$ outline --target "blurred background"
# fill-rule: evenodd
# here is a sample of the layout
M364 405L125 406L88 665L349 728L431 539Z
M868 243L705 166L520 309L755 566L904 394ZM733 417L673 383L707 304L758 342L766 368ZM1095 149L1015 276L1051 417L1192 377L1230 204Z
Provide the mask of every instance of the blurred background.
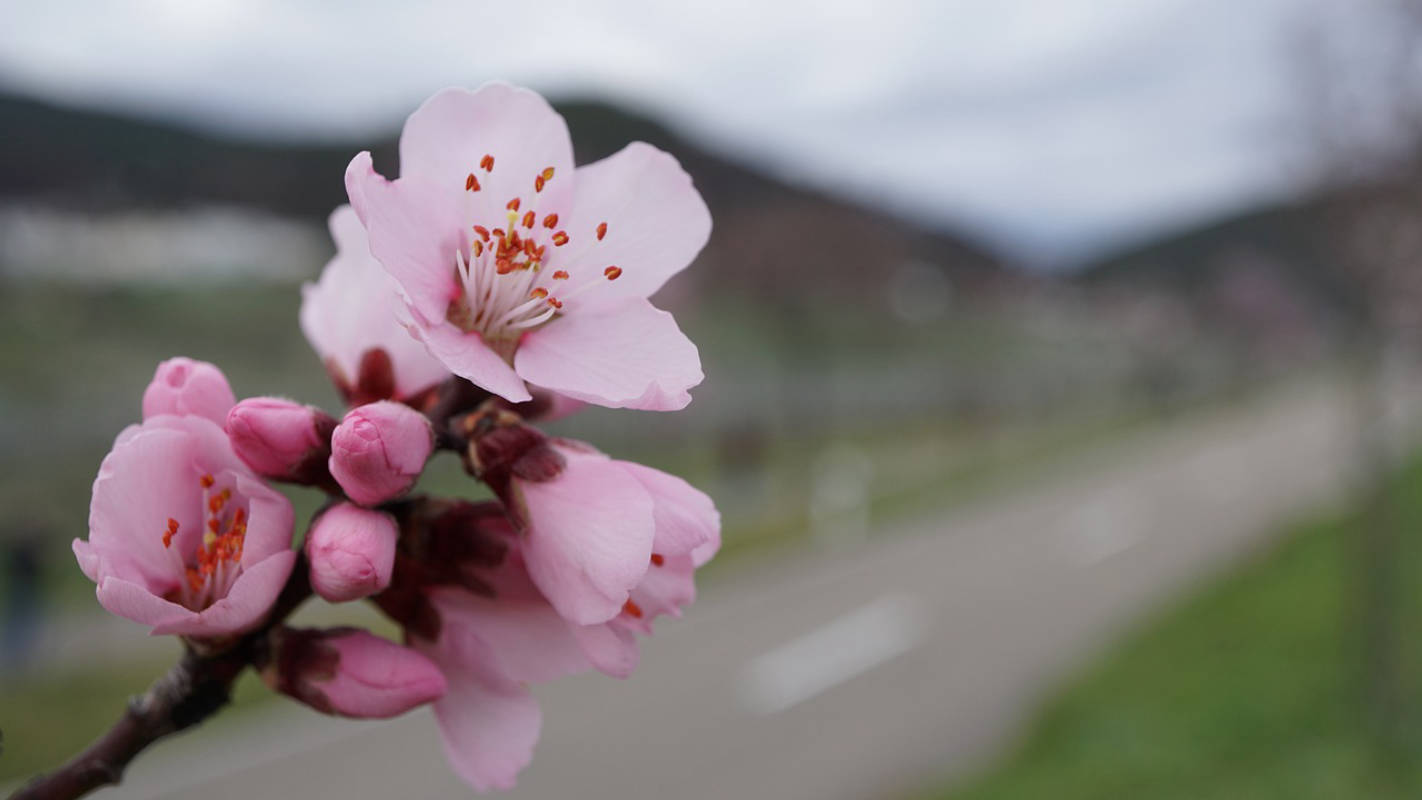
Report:
M504 79L539 89L566 115L581 165L642 139L676 154L710 205L716 229L700 259L657 296L699 346L708 378L683 414L584 411L559 427L612 453L679 473L717 498L727 541L686 620L663 623L630 682L587 676L545 691L545 739L515 796L1009 798L1182 797L1415 797L1422 793L1422 608L1419 326L1422 310L1422 3L1405 0L888 0L878 3L542 3L534 7L433 0L399 4L196 0L0 2L0 731L0 785L56 765L94 736L174 657L176 645L101 613L68 548L85 530L88 487L115 433L139 416L139 397L158 360L180 354L219 363L241 396L278 393L337 409L338 399L296 325L299 291L333 253L324 218L344 198L343 167L366 148L390 175L402 118L440 87ZM341 724L296 708L247 680L233 712L139 760L121 796L458 796L425 713L383 724ZM470 491L452 461L432 470L431 490ZM311 608L312 619L352 619L348 609Z

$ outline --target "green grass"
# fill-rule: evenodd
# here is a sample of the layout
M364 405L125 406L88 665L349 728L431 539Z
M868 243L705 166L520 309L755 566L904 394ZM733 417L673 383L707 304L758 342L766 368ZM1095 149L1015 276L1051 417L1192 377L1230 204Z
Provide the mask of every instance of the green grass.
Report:
M3 748L0 752L0 784L28 778L61 765L111 726L123 712L125 698L141 693L177 660L176 642L172 661L122 660L102 669L42 677L8 678L0 689L0 731L3 735ZM241 713L265 701L281 697L270 692L249 669L234 686L232 705L223 714Z
M1017 751L988 773L965 785L925 796L963 800L1114 798L1290 798L1413 798L1422 796L1422 737L1418 728L1422 696L1422 568L1416 533L1422 529L1422 464L1407 469L1389 489L1393 510L1405 536L1397 562L1403 585L1399 606L1402 686L1396 704L1400 731L1382 738L1366 712L1355 574L1361 510L1297 527L1278 546L1138 632L1051 701Z

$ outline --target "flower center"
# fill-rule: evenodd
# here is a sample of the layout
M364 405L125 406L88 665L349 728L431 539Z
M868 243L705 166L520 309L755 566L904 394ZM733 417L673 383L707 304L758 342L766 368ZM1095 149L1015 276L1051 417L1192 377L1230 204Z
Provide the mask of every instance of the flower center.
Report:
M191 561L185 560L172 546L180 527L177 519L169 518L161 540L184 577L171 599L194 611L200 611L226 595L241 571L240 561L247 527L247 510L234 503L232 488L215 489L216 479L210 474L203 474L199 481L207 516L205 528Z
M445 319L466 332L477 332L506 359L510 359L522 332L543 324L564 312L565 303L602 284L597 275L576 276L565 266L560 266L562 251L574 238L560 226L557 212L539 216L536 206L546 185L554 179L555 171L550 165L533 176L531 195L512 197L504 206L506 219L502 225L473 224L474 237L467 253L455 253L456 296L450 301ZM608 236L608 222L602 221L592 230L576 234L587 237L591 248ZM465 190L472 192L484 191L477 172L470 172L464 179ZM619 266L609 265L601 269L601 280L613 281L623 273ZM486 153L477 168L487 174L494 170L495 157Z

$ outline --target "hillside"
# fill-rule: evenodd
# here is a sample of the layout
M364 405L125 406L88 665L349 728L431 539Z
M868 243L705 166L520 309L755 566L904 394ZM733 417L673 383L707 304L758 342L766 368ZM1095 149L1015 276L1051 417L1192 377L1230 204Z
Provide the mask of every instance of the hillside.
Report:
M1255 327L1336 324L1356 312L1358 283L1339 267L1338 225L1330 210L1331 196L1322 195L1295 202L1253 209L1155 239L1101 259L1082 270L1076 278L1089 287L1163 291L1188 300L1209 317L1230 319Z

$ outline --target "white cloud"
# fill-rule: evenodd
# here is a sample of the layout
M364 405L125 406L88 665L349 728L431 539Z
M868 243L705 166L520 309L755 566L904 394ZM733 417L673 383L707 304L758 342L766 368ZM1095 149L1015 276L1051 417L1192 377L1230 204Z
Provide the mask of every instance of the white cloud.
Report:
M384 130L436 88L502 77L554 92L596 92L657 109L692 135L829 187L851 186L930 220L972 219L986 225L1006 247L1037 258L1056 258L1276 191L1288 181L1277 146L1260 133L1279 123L1290 100L1280 52L1290 18L1311 0L894 0L827 0L814 4L744 0L695 5L636 0L616 4L550 0L535 7L450 0L413 0L403 3L236 0L136 0L98 4L80 0L10 1L0 39L0 71L17 87L66 101L142 108L243 132L344 135Z

